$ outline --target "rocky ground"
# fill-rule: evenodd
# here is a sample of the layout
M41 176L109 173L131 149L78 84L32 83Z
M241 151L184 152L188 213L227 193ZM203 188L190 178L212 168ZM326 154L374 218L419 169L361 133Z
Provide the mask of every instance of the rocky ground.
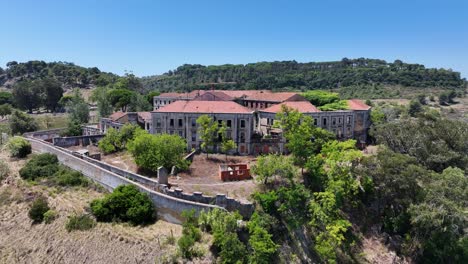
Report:
M172 233L176 240L181 234L181 226L161 221L142 227L135 227L124 224L98 223L96 227L87 231L78 231L66 232L65 224L69 215L86 211L90 200L104 196L100 188L78 188L60 189L56 187L47 187L40 184L26 182L19 178L18 171L24 164L26 160L11 160L4 152L0 152L0 159L7 161L10 169L9 176L1 181L0 190L0 263L162 263L176 254L176 244L171 244L169 238ZM55 221L49 224L33 224L27 215L32 200L40 194L48 197L49 205L60 214ZM205 247L206 257L195 262L200 263L211 263L209 250Z

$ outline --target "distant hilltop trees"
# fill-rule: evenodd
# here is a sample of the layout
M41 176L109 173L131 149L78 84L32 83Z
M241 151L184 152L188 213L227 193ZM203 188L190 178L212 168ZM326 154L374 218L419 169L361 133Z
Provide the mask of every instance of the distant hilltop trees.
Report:
M324 89L335 89L346 87L365 85L396 85L408 87L464 88L467 80L461 78L460 73L445 69L425 68L425 65L404 63L400 59L390 63L383 60L362 58L356 59L343 58L341 61L300 63L295 61L260 62L243 65L235 65L229 64L217 66L209 66L185 64L162 75L141 78L145 89L157 89L161 91L178 89L180 90L209 89L213 83L217 83L217 89L293 89L297 90Z
M7 63L5 69L0 68L0 86L4 86L10 89L17 81L31 81L39 79L51 78L57 80L65 89L70 88L90 88L94 86L104 86L115 81L119 77L116 75L111 73L101 72L97 67L87 68L83 67L67 62L52 62L48 63L43 61L34 60L29 62L20 63L13 61Z

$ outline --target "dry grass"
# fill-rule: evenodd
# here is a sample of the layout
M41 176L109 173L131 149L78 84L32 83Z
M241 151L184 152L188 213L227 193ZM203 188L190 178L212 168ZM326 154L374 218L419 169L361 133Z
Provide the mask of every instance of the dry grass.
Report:
M176 244L172 245L165 242L172 232L176 240L181 234L181 226L162 221L158 221L153 224L145 226L131 226L127 224L99 223L94 229L86 231L76 231L69 233L65 230L65 224L69 215L86 211L90 201L103 195L103 194L91 188L72 188L61 191L53 187L46 187L39 184L28 183L19 178L18 171L24 164L26 160L10 160L5 152L0 152L0 158L9 161L11 171L10 175L1 182L0 191L0 263L153 263L162 256L173 256L176 251ZM58 218L50 224L37 224L33 225L28 216L30 202L39 194L47 196L51 208L58 212ZM211 262L211 255L207 250L207 256L198 262Z

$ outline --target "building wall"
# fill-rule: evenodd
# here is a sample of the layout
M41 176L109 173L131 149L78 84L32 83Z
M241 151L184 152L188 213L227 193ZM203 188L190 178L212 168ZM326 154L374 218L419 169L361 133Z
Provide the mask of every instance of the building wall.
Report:
M152 124L153 124L151 133L156 134L166 133L179 135L187 140L187 150L199 149L202 142L200 138L198 125L196 121L203 113L176 113L154 112L152 114ZM217 122L225 121L228 126L228 132L231 138L237 145L237 151L241 154L246 154L250 153L250 142L254 128L254 121L253 114L208 114Z
M324 112L308 113L304 114L313 118L315 126L320 127L334 133L338 139L347 139L354 138L358 135L364 138L367 138L367 130L370 124L370 120L367 121L368 111L328 111ZM269 130L276 119L276 114L270 113L260 112L259 120L257 128L260 131L264 134L269 134Z

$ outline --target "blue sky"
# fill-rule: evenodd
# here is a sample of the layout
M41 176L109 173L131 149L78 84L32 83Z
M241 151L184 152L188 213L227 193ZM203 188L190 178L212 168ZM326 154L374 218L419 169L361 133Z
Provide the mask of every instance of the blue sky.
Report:
M20 0L11 1L0 0L0 66L4 68L7 61L25 61L35 59L50 61L67 61L88 67L96 66L103 70L122 74L128 70L139 76L160 74L185 63L196 64L241 64L260 61L295 60L302 62L339 60L344 57L353 58L362 57L383 59L390 61L397 59L413 63L420 63L430 67L451 68L462 73L462 77L468 77L468 1L394 0L369 0L251 1L194 0L190 1L135 1L82 0L78 1Z

